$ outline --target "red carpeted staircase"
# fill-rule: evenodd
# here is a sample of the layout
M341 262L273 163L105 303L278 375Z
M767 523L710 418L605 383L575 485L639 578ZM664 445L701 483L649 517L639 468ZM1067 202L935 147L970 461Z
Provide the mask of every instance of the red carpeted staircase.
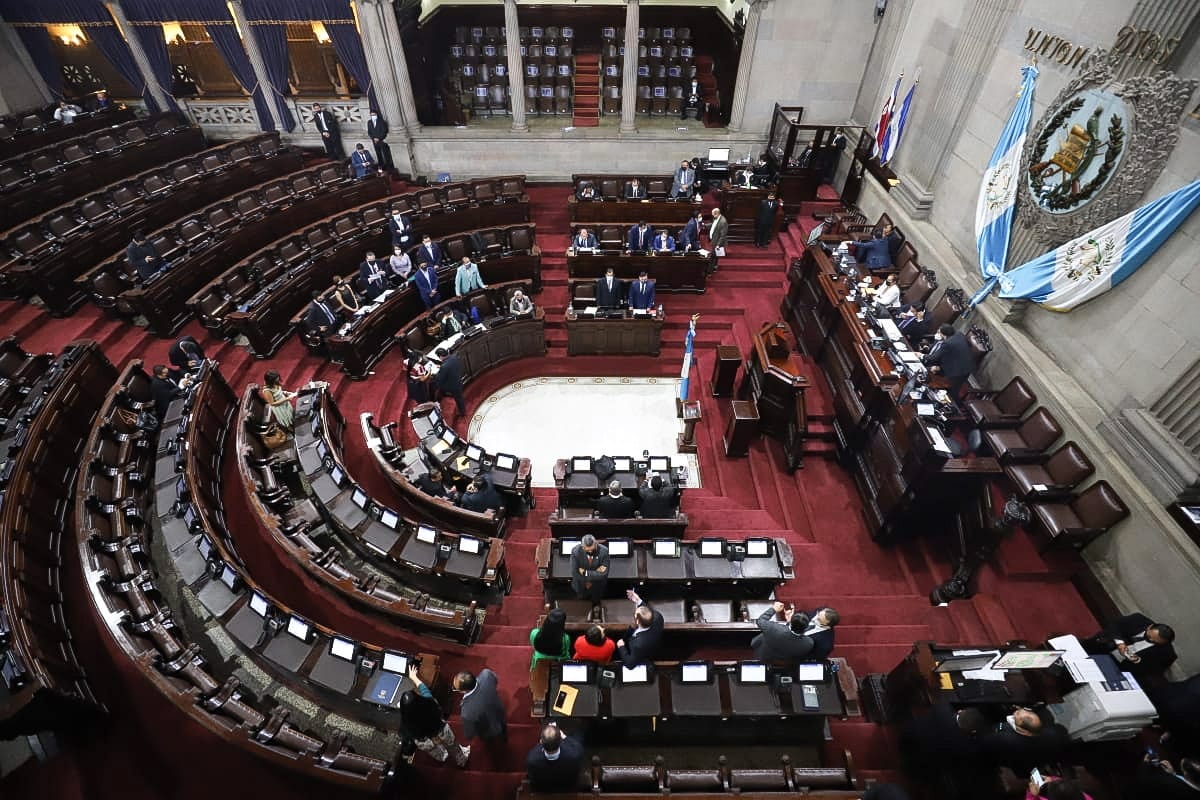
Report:
M573 125L577 127L599 127L600 105L600 61L598 52L576 52L575 61L574 92L574 114Z

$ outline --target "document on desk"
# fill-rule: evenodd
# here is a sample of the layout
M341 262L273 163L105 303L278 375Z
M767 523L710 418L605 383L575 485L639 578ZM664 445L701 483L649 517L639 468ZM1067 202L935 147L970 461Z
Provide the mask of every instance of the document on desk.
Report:
M1055 649L1064 651L1062 659L1074 681L1079 684L1104 682L1105 677L1099 666L1084 649L1076 636L1070 634L1047 640L1049 646Z
M975 680L1001 682L1005 680L1006 670L997 670L989 668L965 671L962 674L963 678L969 680Z
M892 341L904 340L904 336L899 329L893 320L884 318L878 320L878 324L883 333Z
M953 452L945 440L940 430L929 426L924 426L932 442L935 450L948 454Z
M450 351L465 337L461 330L460 332L456 333L444 340L439 347L435 349L443 349Z
M916 405L916 411L919 416L933 416L936 411L935 405L930 403L921 403L919 401Z

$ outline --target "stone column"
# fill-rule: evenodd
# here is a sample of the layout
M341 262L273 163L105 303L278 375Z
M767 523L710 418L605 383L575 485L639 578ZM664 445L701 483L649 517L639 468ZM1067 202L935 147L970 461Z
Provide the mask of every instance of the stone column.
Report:
M730 120L727 127L728 132L739 132L743 125L760 19L763 11L771 0L748 0L748 13L741 48L736 79L731 106Z
M51 92L16 31L11 24L0 20L0 39L3 47L11 52L12 57L19 61L26 74L24 80L41 99L44 104L56 103L58 99ZM21 111L33 104L23 100L9 104L7 97L0 97L0 113L8 114Z
M632 133L637 131L635 119L637 83L638 47L639 46L638 31L640 23L640 13L639 0L626 0L627 4L625 26L622 95L620 133Z
M517 0L504 0L505 12L505 38L507 49L509 89L512 118L512 131L516 133L524 133L529 131L526 119L526 114L523 63L520 47L519 23L517 9Z
M385 29L381 13L393 13L389 4L371 0L358 0L358 20L363 48L372 82L372 86L382 117L399 131L407 127L400 103L398 90L389 55Z
M228 6L237 27L241 34L243 44L259 85L267 101L267 106L276 130L282 134L286 129L278 108L279 97L272 87L262 54L244 11L242 0L230 0Z
M150 63L140 41L136 36L119 2L114 0L106 3L107 8L127 42L140 73L146 82L151 95L162 110L166 111L171 108L173 100L159 84L153 73Z
M390 61L404 126L410 134L419 133L422 129L417 111L405 52L399 27L392 3L385 0L376 0L387 47L386 53L390 55Z

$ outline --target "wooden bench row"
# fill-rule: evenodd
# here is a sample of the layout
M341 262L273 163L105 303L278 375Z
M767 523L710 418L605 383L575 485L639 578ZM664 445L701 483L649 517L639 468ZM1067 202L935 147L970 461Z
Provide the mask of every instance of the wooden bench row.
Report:
M69 125L53 118L58 107L56 103L39 109L32 109L0 117L0 158L6 159L57 143L83 136L97 130L117 126L134 119L134 109L115 105L77 115Z

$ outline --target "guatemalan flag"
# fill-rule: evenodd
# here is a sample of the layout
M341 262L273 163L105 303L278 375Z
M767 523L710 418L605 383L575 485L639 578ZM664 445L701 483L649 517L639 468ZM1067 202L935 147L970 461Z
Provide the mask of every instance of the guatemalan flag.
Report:
M1077 238L1002 275L999 280L1002 298L1032 300L1051 310L1066 312L1112 288L1135 272L1200 204L1200 179Z
M696 321L700 315L692 315L685 341L685 349L681 371L681 381L679 391L679 399L686 402L689 395L689 376L690 370L693 360L693 347L696 328Z
M875 130L874 156L881 157L884 151L884 141L886 137L892 113L894 109L903 76L901 72L892 91L882 107L880 118Z
M881 154L879 158L879 164L884 165L890 162L902 136L915 90L919 82L919 70L918 76L907 93L901 106L899 113L891 116L882 144Z
M1023 80L1016 104L994 150L982 180L976 211L975 228L980 267L985 283L982 289L971 299L969 307L973 307L988 295L1005 267L1019 179L1019 165L1028 130L1038 70L1034 65L1022 67Z

